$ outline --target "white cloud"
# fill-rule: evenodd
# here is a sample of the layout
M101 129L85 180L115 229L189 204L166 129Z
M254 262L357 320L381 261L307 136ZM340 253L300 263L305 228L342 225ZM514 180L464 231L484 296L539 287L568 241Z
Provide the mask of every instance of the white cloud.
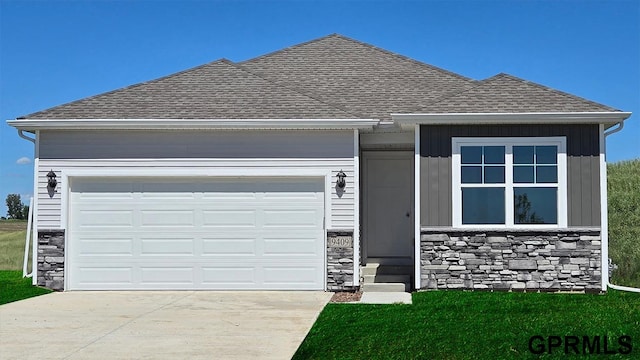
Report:
M21 165L29 164L31 163L31 159L27 157L20 157L16 162L16 164Z

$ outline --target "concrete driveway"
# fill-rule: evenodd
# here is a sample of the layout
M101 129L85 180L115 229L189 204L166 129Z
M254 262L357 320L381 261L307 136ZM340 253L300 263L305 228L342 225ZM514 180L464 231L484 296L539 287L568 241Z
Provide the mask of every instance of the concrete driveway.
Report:
M208 292L204 291L156 292L76 292L54 293L0 306L0 359L290 359L332 294L321 292Z

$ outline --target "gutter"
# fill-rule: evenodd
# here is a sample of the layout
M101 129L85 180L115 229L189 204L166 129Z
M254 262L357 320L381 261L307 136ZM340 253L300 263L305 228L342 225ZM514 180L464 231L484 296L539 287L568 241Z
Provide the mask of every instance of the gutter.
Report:
M120 130L177 129L209 129L224 130L253 129L363 129L372 128L379 123L379 120L354 118L355 119L30 119L8 120L7 124L18 129L30 131L39 130L96 130L100 129L111 130L116 129Z

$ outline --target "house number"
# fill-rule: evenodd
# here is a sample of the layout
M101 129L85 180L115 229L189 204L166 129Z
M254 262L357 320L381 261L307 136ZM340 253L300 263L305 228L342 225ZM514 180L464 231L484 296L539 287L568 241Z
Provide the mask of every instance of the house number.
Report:
M352 247L353 245L353 238L349 236L335 236L333 237L329 237L328 240L328 247L337 248L343 247L348 248Z

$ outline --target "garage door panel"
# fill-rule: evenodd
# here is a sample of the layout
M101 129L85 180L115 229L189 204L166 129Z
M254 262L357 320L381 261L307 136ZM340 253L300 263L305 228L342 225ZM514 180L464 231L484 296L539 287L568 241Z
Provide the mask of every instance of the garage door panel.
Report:
M230 210L203 210L202 225L206 227L227 228L256 228L256 211L252 209L244 210L228 209Z
M256 256L256 237L240 238L233 238L231 236L223 238L202 238L202 256L232 256L236 257L243 256Z
M118 288L129 287L133 284L133 267L113 266L104 266L100 267L79 267L76 272L77 279L76 280L80 286L90 289L101 289L106 286Z
M123 236L115 237L112 235L101 233L89 233L76 236L76 240L79 250L77 255L86 257L95 256L133 256L133 246L134 238L131 236Z
M311 228L318 228L322 226L321 222L322 218L317 210L304 210L300 209L298 210L265 210L263 214L263 227L267 228L280 227Z
M191 266L178 266L165 265L161 266L140 266L141 279L140 284L162 284L159 286L166 287L172 284L179 284L192 285L195 283L194 274L194 268Z
M123 227L132 228L134 224L133 211L123 210L119 211L113 210L106 209L102 210L83 210L78 213L79 217L76 221L78 222L78 227L82 229L100 227Z
M191 210L140 210L141 220L140 226L144 227L149 226L156 227L185 226L195 226L195 212Z
M318 273L317 268L313 266L301 266L297 267L283 266L266 266L263 268L264 280L264 284L277 285L291 284L306 285L312 285L317 283Z
M152 238L140 237L141 249L141 256L175 256L194 255L195 249L195 242L194 238L168 238L164 239L160 238Z
M324 210L323 180L284 181L272 178L236 179L232 182L227 179L154 179L128 178L93 183L96 179L73 180L70 197L69 252L68 280L70 289L120 289L124 290L147 289L324 289Z
M317 236L297 237L293 237L288 239L280 237L270 237L264 236L263 241L264 245L263 252L264 256L305 256L303 255L320 256L319 251Z
M241 286L253 286L256 282L256 267L242 267L238 266L234 267L210 267L202 267L202 283L209 285L216 285L224 287Z

